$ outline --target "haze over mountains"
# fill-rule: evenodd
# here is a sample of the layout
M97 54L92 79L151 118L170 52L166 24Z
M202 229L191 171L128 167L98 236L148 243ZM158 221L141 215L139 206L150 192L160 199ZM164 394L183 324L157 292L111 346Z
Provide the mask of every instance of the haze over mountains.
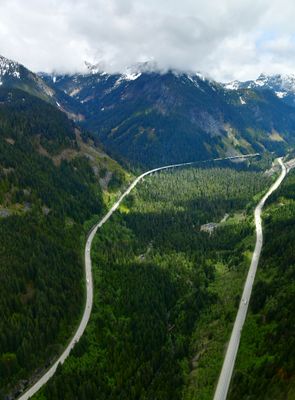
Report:
M23 89L53 104L98 137L108 152L116 158L135 166L146 167L158 166L167 163L206 159L217 155L224 156L255 151L275 151L279 153L295 142L295 136L294 81L294 77L272 76L268 77L261 75L257 80L243 83L235 81L229 84L222 84L206 78L199 74L191 74L178 71L157 72L154 64L144 63L128 68L124 74L108 74L102 71L100 66L88 64L88 73L68 75L48 74L35 74L19 64L1 57L0 70L0 78L3 86Z

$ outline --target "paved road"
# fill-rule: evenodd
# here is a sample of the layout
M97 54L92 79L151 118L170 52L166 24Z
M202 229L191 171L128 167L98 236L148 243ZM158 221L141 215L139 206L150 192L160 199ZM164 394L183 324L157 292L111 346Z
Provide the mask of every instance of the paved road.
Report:
M286 162L285 161L285 165L288 173L291 169L295 168L295 159L292 159Z
M87 239L85 247L85 265L86 287L86 303L83 315L78 328L70 342L64 351L54 364L41 376L37 382L22 395L17 400L27 400L35 394L41 387L47 383L50 378L54 375L58 365L63 364L66 359L75 345L79 340L83 334L89 320L93 303L93 288L92 269L90 253L93 239L97 231L111 216L123 200L139 182L146 176L158 171L168 169L192 165L200 162L200 161L195 162L181 163L157 168L150 170L137 177L134 181L115 203L108 212L91 230ZM202 162L228 160L255 157L259 155L259 153L250 154L241 156L235 156L223 158L219 158L203 161Z
M232 375L240 340L241 333L246 316L254 280L261 252L263 241L261 214L265 202L270 195L278 188L285 177L287 172L286 168L280 157L278 161L281 167L282 171L279 177L264 196L258 204L255 210L256 239L256 243L250 267L244 287L242 297L228 346L222 369L214 396L214 400L226 400L227 395Z

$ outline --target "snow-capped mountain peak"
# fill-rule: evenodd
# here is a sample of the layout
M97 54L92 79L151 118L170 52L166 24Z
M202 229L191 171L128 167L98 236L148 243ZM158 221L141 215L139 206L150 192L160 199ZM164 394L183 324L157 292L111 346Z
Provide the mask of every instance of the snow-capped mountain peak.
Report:
M116 88L122 84L137 80L139 78L144 74L151 74L153 73L163 75L169 73L171 73L178 78L184 78L190 80L195 86L199 86L199 81L207 82L211 82L214 90L216 82L212 80L205 75L200 72L187 72L175 69L161 69L157 63L153 60L150 60L142 62L137 62L128 66L126 66L124 70L120 72L107 72L105 71L103 63L92 64L92 63L86 61L84 62L87 71L85 75L97 75L100 81L103 76L105 80L111 77L117 77L114 86Z
M279 91L280 90L291 91L295 94L295 75L291 74L286 75L282 74L267 75L263 73L258 76L257 80L253 80L242 82L238 81L238 80L230 82L225 84L224 87L228 89L234 89L257 88L259 87L264 88L271 89Z
M229 82L225 84L224 85L225 88L229 90L238 90L240 88L241 82L237 80L236 80Z
M0 81L2 85L2 78L4 77L11 76L15 78L20 79L20 64L19 64L16 62L8 59L0 55Z
M225 88L231 90L249 89L260 90L271 90L278 98L282 99L289 104L293 106L295 105L295 74L278 74L268 75L264 73L261 73L256 80L253 80L242 82L236 80L223 85Z
M254 83L257 85L279 91L279 89L287 91L291 91L295 94L295 76L292 74L279 74L269 75L261 74L258 78Z
M268 81L268 76L263 73L262 72L259 76L253 83L258 86L262 87L266 85Z
M93 64L87 61L84 61L85 66L86 68L87 74L96 75L96 74L107 75L107 74L105 71L104 64L100 62L98 63Z

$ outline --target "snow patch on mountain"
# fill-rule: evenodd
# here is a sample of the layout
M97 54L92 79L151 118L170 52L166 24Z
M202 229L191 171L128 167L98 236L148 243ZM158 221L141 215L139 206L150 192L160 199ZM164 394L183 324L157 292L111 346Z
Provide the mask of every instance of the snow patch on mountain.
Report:
M84 63L86 67L86 74L96 75L97 74L103 75L107 75L107 74L104 69L104 65L103 63L99 63L93 64L89 62L85 61Z
M251 81L249 84L249 87L253 87L254 84L255 87L255 85L261 87L265 86L267 83L268 77L266 75L262 74L260 74L260 75L253 83L252 85Z
M15 78L20 79L20 64L17 63L2 56L0 56L0 78L0 79L3 84L3 79L2 81L1 77L10 76L11 76Z
M135 80L141 76L142 74L141 72L137 72L129 73L127 71L127 73L123 75L123 76L125 80L129 80L131 81Z
M283 98L288 94L286 92L278 91L277 91L274 93L278 96L276 97Z
M229 90L238 90L240 87L240 82L236 80L225 84L224 87Z
M246 89L269 89L274 91L277 96L281 98L285 97L288 93L295 94L295 75L291 74L287 75L280 74L270 75L262 74L255 80L243 82L238 81L234 81L224 84L224 88L233 90Z
M199 87L199 84L197 78L196 80L196 76L193 76L189 74L186 76L188 80L192 82L196 87Z
M246 101L240 96L239 98L242 105L245 105L246 103Z

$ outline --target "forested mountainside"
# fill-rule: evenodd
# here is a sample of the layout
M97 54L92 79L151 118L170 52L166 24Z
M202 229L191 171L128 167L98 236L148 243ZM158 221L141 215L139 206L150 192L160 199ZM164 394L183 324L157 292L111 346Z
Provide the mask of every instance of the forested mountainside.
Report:
M80 103L80 111L85 117L81 124L96 134L112 155L131 164L147 168L177 162L182 162L210 158L218 155L223 156L265 150L280 152L295 140L295 109L286 104L271 91L250 89L228 90L222 85L195 74L187 74L170 71L164 74L153 72L136 73L127 75L113 75L97 72L84 75L62 76L43 76L47 84L65 92L76 101Z
M125 73L111 75L100 71L93 66L89 66L89 73L69 75L34 74L18 63L0 57L0 85L7 87L17 87L50 102L99 138L111 155L122 162L145 169L166 164L206 159L216 156L223 156L256 151L274 151L279 154L295 142L295 109L269 86L237 86L235 90L229 90L226 86L205 78L199 74L185 73L178 71L168 71L164 73L151 69L147 64L139 64Z
M82 251L85 233L82 225L87 219L103 212L104 208L101 185L109 188L123 183L125 176L121 168L101 151L86 134L81 134L65 115L52 106L20 90L0 88L0 276L0 315L0 399L6 394L24 386L32 373L45 367L59 352L71 334L78 319L84 303Z
M154 175L145 179L97 234L92 254L96 295L92 316L85 333L65 363L44 389L33 398L38 399L128 399L173 400L187 398L197 389L201 397L213 391L222 363L224 344L231 328L252 249L254 244L252 218L253 197L263 191L272 180L261 172L237 171L228 168L222 169L216 168L175 170ZM211 235L201 225L211 221L217 222ZM217 345L211 346L213 339ZM200 383L199 387L192 386Z
M295 318L294 313L295 283L295 255L294 251L295 233L295 173L293 169L286 178L281 187L270 199L268 206L264 213L265 233L265 243L250 305L250 310L242 336L234 377L229 398L233 400L240 399L254 400L258 399L265 400L273 399L280 400L286 399L290 400L295 398Z
M73 119L76 120L83 118L78 112L76 115L77 107L75 100L68 96L62 91L58 90L58 88L53 88L46 84L44 80L36 74L17 62L10 60L0 55L0 86L9 88L13 88L22 90L41 99L46 101L65 112Z
M0 57L0 271L1 275L0 326L0 398L20 393L53 362L72 333L81 313L84 300L82 250L90 219L94 222L105 210L104 199L114 199L112 191L121 187L128 177L127 173L100 148L100 140L109 153L122 162L141 169L168 164L253 152L281 154L295 144L295 108L269 82L263 87L241 86L232 90L199 75L170 71L164 74L145 70L119 75L110 75L91 69L90 73L67 76L35 75L21 65ZM89 327L67 361L36 399L108 399L173 400L212 399L215 385L221 368L225 344L229 337L254 244L252 210L260 195L272 182L273 167L266 175L257 170L270 159L219 169L214 162L203 169L188 169L157 174L144 180L95 238L93 253L95 286L95 303ZM292 280L293 254L294 172L271 201L265 215L266 233L261 272L259 271L230 396L243 399L253 392L253 398L292 398L294 391L294 356L290 347L294 333L291 310L293 291ZM79 127L72 120L79 121Z

